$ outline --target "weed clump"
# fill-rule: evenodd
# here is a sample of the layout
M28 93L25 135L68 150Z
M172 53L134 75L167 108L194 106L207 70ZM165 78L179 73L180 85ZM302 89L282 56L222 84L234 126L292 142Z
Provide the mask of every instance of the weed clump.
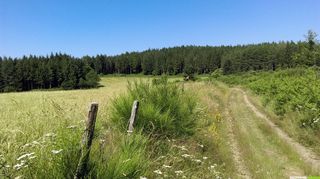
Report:
M131 111L132 104L134 100L140 100L140 106L135 124L135 128L142 131L143 133L158 137L186 136L194 133L196 127L195 120L197 114L196 110L196 102L195 98L180 89L179 86L173 83L169 83L164 76L160 79L154 80L152 84L148 82L134 82L128 84L128 93L121 95L112 101L112 105L111 118L112 122L122 129L126 130Z

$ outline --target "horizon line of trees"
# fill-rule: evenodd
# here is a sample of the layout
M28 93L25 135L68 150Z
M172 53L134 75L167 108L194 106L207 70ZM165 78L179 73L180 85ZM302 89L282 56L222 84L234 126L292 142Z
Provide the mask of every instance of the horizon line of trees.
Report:
M91 88L97 87L100 79L96 72L86 63L80 59L76 59L64 54L57 54L55 55L51 55L47 57L38 56L34 56L24 57L20 59L16 58L15 59L3 57L5 58L0 58L0 92L25 91L36 89L43 89L60 88L68 90L68 89Z
M193 74L208 74L213 72L218 69L222 69L224 74L228 74L253 70L275 70L281 68L290 68L303 65L306 66L320 66L320 47L316 38L318 34L309 30L306 36L306 41L292 42L294 41L264 43L248 45L226 46L185 46L157 49L151 49L141 52L127 52L123 54L115 56L100 55L92 56L85 56L81 58L76 58L69 55L58 53L45 56L37 56L31 55L20 58L0 57L0 92L15 91L25 91L35 89L40 89L61 88L66 89L89 88L98 86L99 78L97 74L135 74L142 73L146 75L159 75L163 74L174 75L183 73L188 75Z

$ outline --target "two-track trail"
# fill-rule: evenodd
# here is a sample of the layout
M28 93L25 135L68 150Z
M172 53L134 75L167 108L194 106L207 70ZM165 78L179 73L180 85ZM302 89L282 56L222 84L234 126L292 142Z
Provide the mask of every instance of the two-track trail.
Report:
M310 150L292 139L269 119L264 113L264 111L259 111L257 107L250 101L250 97L242 90L238 88L230 88L218 82L212 85L203 84L203 94L206 104L212 103L217 105L210 106L214 112L220 112L223 117L222 122L226 125L222 125L221 133L226 133L220 135L228 137L225 142L229 149L229 153L233 160L234 171L231 178L289 178L289 176L307 176L320 174L320 158Z

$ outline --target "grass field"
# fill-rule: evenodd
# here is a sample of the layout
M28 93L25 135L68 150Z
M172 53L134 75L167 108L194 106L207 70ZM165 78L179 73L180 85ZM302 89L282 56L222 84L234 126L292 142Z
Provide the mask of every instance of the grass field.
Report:
M164 85L157 86L151 85L154 77L148 76L104 76L101 82L102 87L88 90L54 91L38 91L0 94L0 127L0 178L72 178L74 174L80 155L80 140L84 129L89 102L99 102L99 107L94 140L90 157L88 178L95 178L242 178L281 178L293 175L317 175L318 169L302 159L300 154L286 141L277 135L275 129L255 114L245 101L245 95L237 88L231 88L223 83L216 81L206 81L207 76L201 77L199 81L182 83L182 76L169 77L168 86ZM131 111L132 99L141 99L141 107L134 135L130 136L125 133L126 121ZM258 98L248 92L248 96L257 109L268 115L273 115L269 110L265 109ZM138 86L132 86L128 91L128 82L139 81ZM273 162L281 158L281 162ZM190 127L180 127L185 125Z
M210 178L223 176L222 172L225 168L218 155L212 155L216 144L214 138L217 134L212 130L206 130L213 127L212 118L207 117L206 107L197 102L197 112L200 116L196 126L196 133L190 137L152 138L138 133L129 139L126 134L116 129L110 121L110 111L113 99L126 92L128 81L151 81L150 77L129 76L131 77L112 76L102 77L101 83L103 87L87 90L55 91L38 91L0 94L1 117L0 127L0 176L11 178L41 178L51 176L55 178L66 178L73 176L79 157L80 141L83 131L88 110L88 103L93 102L99 102L99 108L96 126L95 137L91 153L89 177L94 178L137 178L145 176L149 178L166 177L183 177ZM181 81L183 77L170 77L168 82ZM186 88L191 85L186 84Z
M16 159L25 154L36 153L33 155L39 158L39 152L43 159L49 157L53 162L57 162L55 158L59 158L58 154L54 155L54 151L66 150L65 147L76 145L80 140L81 132L84 128L84 123L87 115L88 105L91 102L98 102L100 109L98 113L97 129L101 128L103 122L107 120L107 112L111 99L126 89L127 82L128 78L122 77L112 77L110 78L102 78L101 84L104 86L98 89L84 90L62 91L38 91L18 93L0 94L0 104L1 108L0 113L1 118L0 123L1 128L0 133L0 149L2 158L3 172L9 176L18 176L24 168L17 170L21 161ZM41 160L37 159L37 166ZM48 151L51 153L43 154ZM76 151L78 147L74 147ZM28 165L30 166L31 159Z

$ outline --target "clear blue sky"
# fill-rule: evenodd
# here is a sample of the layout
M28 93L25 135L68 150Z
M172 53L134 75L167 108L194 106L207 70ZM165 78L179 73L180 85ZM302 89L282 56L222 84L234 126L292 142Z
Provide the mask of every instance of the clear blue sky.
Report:
M113 55L128 51L140 51L150 48L158 48L185 45L229 45L255 43L270 41L291 40L303 40L303 36L309 28L320 34L320 0L314 0L0 0L0 56L9 56L18 57L31 54L44 55L54 52L62 52L77 56L102 54Z

